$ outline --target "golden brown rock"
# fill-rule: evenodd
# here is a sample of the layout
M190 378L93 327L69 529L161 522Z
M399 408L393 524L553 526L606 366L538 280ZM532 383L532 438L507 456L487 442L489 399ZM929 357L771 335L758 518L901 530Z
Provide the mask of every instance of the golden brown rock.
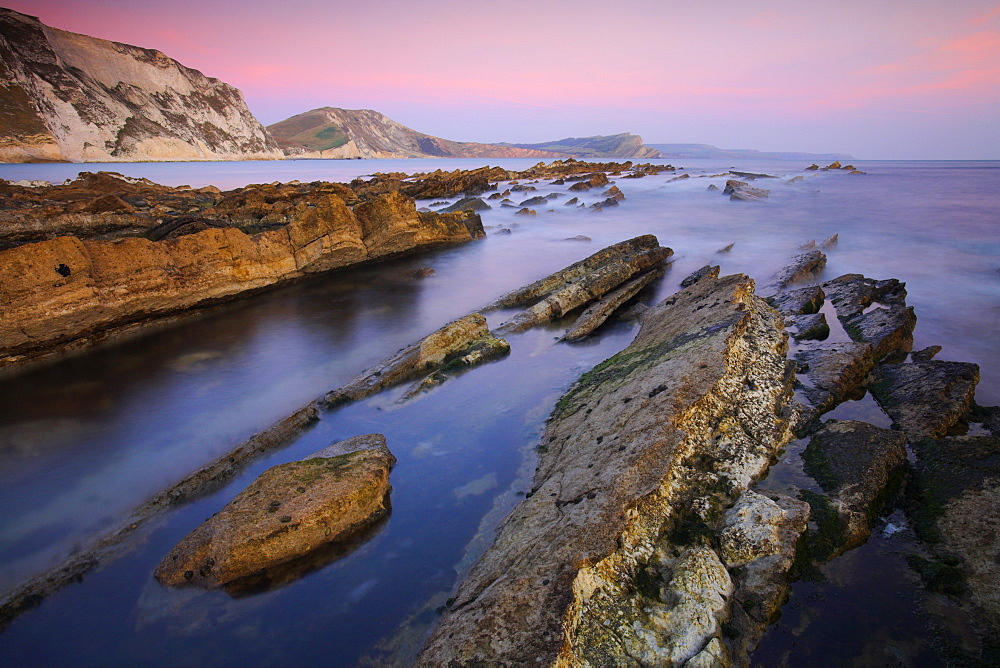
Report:
M221 510L185 537L156 568L155 577L160 583L171 586L190 585L217 587L263 572L309 553L327 544L352 536L387 513L388 476L396 460L385 446L385 438L379 434L369 434L340 442L305 459L271 467Z
M416 212L413 201L397 192L381 196L361 207L357 217L336 194L329 193L293 206L286 226L252 235L235 228L212 228L158 242L133 237L110 241L61 237L0 251L0 303L5 317L0 321L0 364L112 328L222 300L314 272L324 271L424 248L464 242L484 236L478 215L470 213L444 215Z

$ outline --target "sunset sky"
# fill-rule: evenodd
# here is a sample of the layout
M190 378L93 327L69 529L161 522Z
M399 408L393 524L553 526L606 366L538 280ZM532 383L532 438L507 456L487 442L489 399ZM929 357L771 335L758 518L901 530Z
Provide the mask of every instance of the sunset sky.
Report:
M727 0L683 3L633 0L369 1L248 0L243 2L114 0L6 0L2 5L35 16L54 27L160 50L184 64L241 88L253 113L266 125L318 106L375 109L414 129L453 140L530 142L628 131L642 135L646 143L700 143L774 151L844 152L868 159L1000 159L1000 3L996 0L927 1L907 0L733 2Z

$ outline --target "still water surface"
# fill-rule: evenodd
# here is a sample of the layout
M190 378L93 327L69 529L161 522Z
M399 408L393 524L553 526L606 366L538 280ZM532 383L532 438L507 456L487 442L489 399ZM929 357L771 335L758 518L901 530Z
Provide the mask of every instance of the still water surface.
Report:
M707 263L721 264L723 273L746 272L762 284L804 242L840 233L839 247L829 253L827 278L849 272L905 280L918 317L915 348L943 344L939 358L978 362L984 371L977 398L982 405L1000 404L1000 351L995 336L1000 320L1000 162L856 162L866 175L803 172L804 163L684 161L683 172L617 182L628 198L619 207L596 213L563 206L569 193L528 219L503 208L482 213L489 238L457 248L304 281L219 308L159 331L0 379L0 591L57 563L122 521L130 511L156 492L401 347L502 294L620 240L651 232L678 253L671 272L644 297L650 304L672 293L689 272ZM397 404L402 388L324 415L320 423L288 448L256 462L224 489L167 513L138 533L128 552L23 615L0 635L0 654L12 665L342 665L403 659L385 648L408 645L396 630L409 618L410 639L417 638L468 563L486 543L497 520L528 488L535 441L557 397L583 372L628 344L636 325L618 322L578 345L556 344L557 328L511 336L511 357L463 375L410 403ZM383 432L399 462L392 475L392 514L362 545L280 588L245 596L163 589L151 577L152 569L175 543L271 465L304 457L342 438L369 432ZM99 165L13 165L0 167L0 178L63 180L82 170L107 169L172 185L236 187L252 182L346 180L376 171L425 171L482 166L477 160L411 160ZM727 167L806 179L757 181L773 193L765 204L737 203L705 188ZM408 273L429 266L436 274L416 281ZM504 160L502 166L521 170L536 161ZM566 189L537 183L541 195ZM580 197L587 204L601 199L596 192ZM715 251L734 242L728 255ZM506 316L490 315L494 327ZM580 234L593 241L567 241Z

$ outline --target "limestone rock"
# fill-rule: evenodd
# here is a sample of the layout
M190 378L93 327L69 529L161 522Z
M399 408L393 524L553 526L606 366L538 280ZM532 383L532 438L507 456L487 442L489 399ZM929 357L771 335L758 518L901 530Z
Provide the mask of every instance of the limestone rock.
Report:
M269 468L221 510L185 537L166 557L156 569L155 576L160 583L171 586L192 585L212 588L226 585L250 576L262 577L268 571L335 541L342 540L369 526L388 512L386 500L390 488L387 477L396 460L386 447L384 436L369 434L336 444L305 459Z
M719 266L706 265L693 272L681 281L681 287L685 288L689 287L703 278L707 277L718 278L720 270Z
M587 336L599 327L620 307L637 294L650 283L663 275L663 269L656 269L644 273L633 279L604 297L596 301L584 311L562 337L562 341L569 341L578 340Z
M591 185L585 181L581 181L569 187L569 190L575 192L585 192L591 190Z
M308 274L438 246L460 243L485 236L476 213L437 214L416 212L414 201L394 191L357 205L353 213L338 195L321 190L298 202L286 202L277 227L252 235L232 227L208 226L197 232L155 242L142 238L128 237L110 241L63 236L0 251L0 298L6 315L0 322L0 358L42 354L60 344L82 345L119 327L231 298ZM247 212L244 207L226 211Z
M720 534L720 554L723 561L734 575L735 593L729 625L733 632L727 634L726 644L730 656L747 657L756 646L769 623L776 617L787 596L789 585L788 574L794 563L799 539L806 529L810 513L809 504L784 495L768 492L758 493L748 489L731 509L726 512ZM732 665L731 661L717 665Z
M454 204L441 210L442 213L450 213L460 211L472 211L489 210L493 208L479 197L465 197Z
M872 393L884 411L892 418L894 425L906 433L912 443L927 437L941 437L967 413L972 405L976 386L980 377L978 365L971 363L934 360L907 364L884 364L877 367L873 375Z
M240 92L226 83L207 77L156 51L50 28L32 17L2 8L0 17L0 68L4 73L4 100L17 110L0 123L0 161L21 162L40 158L90 162L280 159L282 155L275 142L249 111Z
M700 537L768 465L770 458L790 436L787 410L792 382L784 357L786 341L777 314L753 293L753 281L737 274L717 279L705 278L649 310L633 344L583 376L558 403L544 433L532 491L503 522L493 543L469 574L422 651L419 665L480 662L513 664L620 665L637 661L664 664L693 658L719 637L728 611L729 575L712 549Z
M556 287L533 305L504 322L496 329L499 334L515 333L561 317L618 287L633 277L659 265L672 254L672 250L657 246L636 252L628 252L635 248L625 241L625 245L617 245L622 252L612 253L601 252L554 275L564 279L545 279L540 283L547 284L551 280ZM589 273L579 275L578 269L593 266ZM532 292L532 286L527 286L521 290L526 294ZM602 262L596 263L594 258L602 258ZM644 245L637 239L632 241Z
M830 335L830 328L823 313L816 313L812 314L787 316L785 320L786 327L790 327L794 330L789 334L798 342L809 340L825 340Z
M897 351L903 353L909 352L913 344L913 331L916 324L916 317L913 307L894 305L877 308L841 319L844 328L853 340L870 343L873 348L873 354L876 359L880 359Z
M930 361L942 350L942 346L938 345L930 346L919 351L913 351L910 356L911 360L914 362L925 362Z
M795 359L800 368L800 372L806 375L807 381L801 389L812 405L814 416L831 410L842 402L861 392L874 363L871 345L863 342L829 342L810 346L795 352Z
M477 342L485 338L491 337L486 319L480 313L473 313L452 322L362 373L343 386L326 394L323 401L330 408L370 396L383 389L421 376L444 365L453 359L466 355Z
M661 248L655 235L643 235L607 247L565 268L502 296L481 310L485 312L505 308L515 308L535 303L544 297L564 288L573 282L609 264L633 255L638 255ZM673 254L668 248L667 258Z
M879 280L871 279L859 274L846 274L822 283L824 292L836 310L839 318L844 319L861 314L875 302L890 305L905 305L906 292L905 284L895 279Z
M791 290L783 290L767 298L768 303L775 307L778 312L786 316L810 314L816 314L824 304L825 294L821 286L815 285Z
M516 206L524 207L539 206L544 205L548 203L547 197L536 196L523 201Z
M804 281L817 276L822 272L826 265L826 256L820 250L813 250L794 257L790 264L778 271L764 290L766 294L771 295L786 288L792 283Z
M835 515L819 521L821 529L817 541L823 544L818 556L825 559L864 543L870 534L873 520L901 480L906 461L906 435L901 432L878 428L864 422L836 420L829 420L812 437L803 455L805 471L819 483L828 497L822 500L812 497L813 515Z

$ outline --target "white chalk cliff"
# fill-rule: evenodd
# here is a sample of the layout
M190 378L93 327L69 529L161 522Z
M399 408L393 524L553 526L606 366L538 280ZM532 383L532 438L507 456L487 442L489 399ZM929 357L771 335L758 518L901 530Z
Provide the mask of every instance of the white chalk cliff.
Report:
M279 159L283 157L275 142L247 108L240 90L185 66L157 51L91 37L48 27L35 18L0 7L0 161L13 162L60 160L93 162Z

